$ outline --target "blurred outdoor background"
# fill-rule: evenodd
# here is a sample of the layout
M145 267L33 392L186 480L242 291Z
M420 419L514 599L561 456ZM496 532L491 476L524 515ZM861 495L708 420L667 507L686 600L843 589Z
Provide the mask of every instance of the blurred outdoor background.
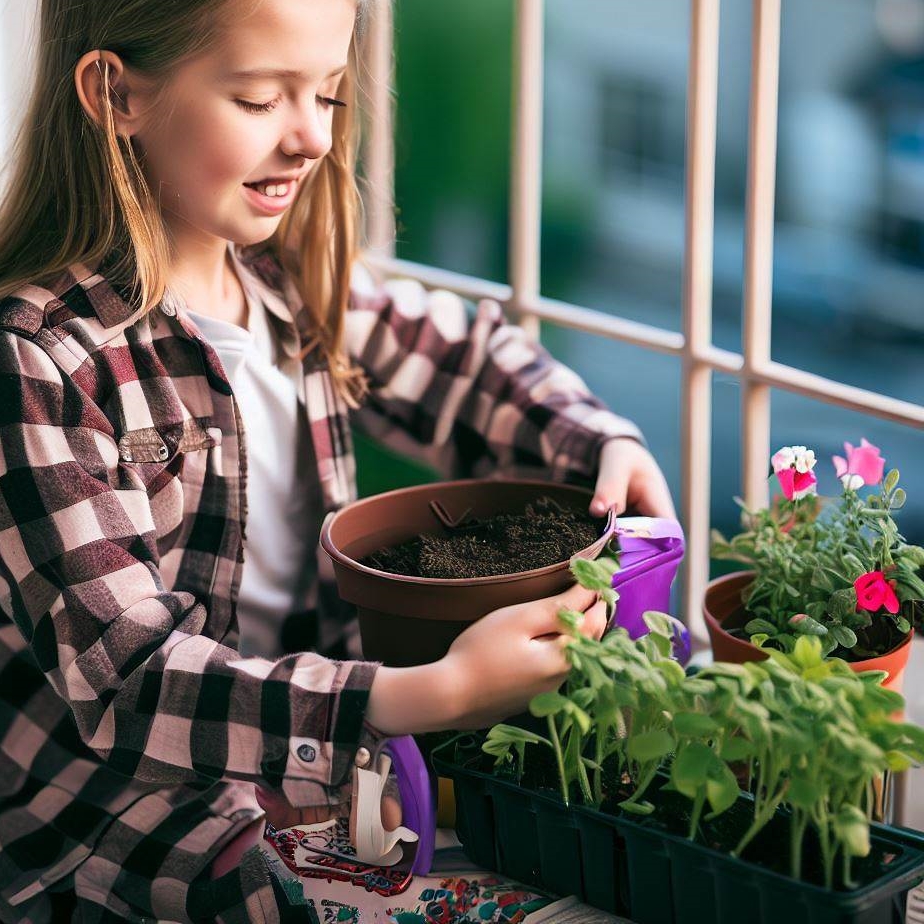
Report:
M774 280L773 359L848 383L921 404L924 393L924 0L783 0ZM684 202L684 146L689 0L546 0L542 294L674 330L680 330ZM396 71L396 195L399 257L506 282L512 23L513 0L394 0ZM750 2L731 0L722 4L715 216L714 342L721 347L740 351L750 40ZM680 465L679 360L546 324L542 341L615 409L639 422L679 501ZM864 436L881 447L889 465L899 466L910 499L899 520L907 538L924 543L924 437L920 431L774 391L772 445L803 444L816 448L821 493L838 491L829 456ZM731 377L715 375L711 520L722 530L735 530L739 518L732 497L739 492L739 386ZM0 150L23 109L36 0L0 0ZM359 473L365 490L379 488L380 466Z
M924 395L924 0L783 0L772 347L774 360L919 404ZM684 144L689 13L687 0L546 0L542 294L673 330L680 330L684 205ZM396 0L396 195L399 257L506 282L512 6L509 0L467 0L463 3ZM715 211L714 343L740 352L751 3L722 3ZM542 341L615 409L639 422L679 501L680 457L679 360L546 324ZM888 467L899 466L910 499L898 522L909 540L924 541L924 435L919 431L774 390L772 445L804 444L817 450L820 493L839 492L829 457L864 436L882 448ZM736 380L715 376L711 519L724 531L738 526L740 392Z

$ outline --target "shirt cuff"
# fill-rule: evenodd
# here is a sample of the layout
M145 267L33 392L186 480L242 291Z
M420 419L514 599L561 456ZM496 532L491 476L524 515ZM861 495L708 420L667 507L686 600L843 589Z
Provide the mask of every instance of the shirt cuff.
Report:
M592 408L582 420L573 424L558 445L552 466L553 478L557 481L567 481L576 477L591 480L595 479L598 473L601 449L606 442L619 438L633 439L647 448L644 438L639 428L629 420L604 409Z
M287 800L294 806L332 806L340 804L349 795L342 790L352 784L351 771L355 765L357 753L363 748L374 754L387 737L365 721L370 689L379 664L375 662L333 662L336 666L334 681L328 697L325 740L295 734L290 738L285 771L281 788ZM304 707L308 710L324 706L315 699L313 703L309 700ZM293 720L293 728L298 728L300 723Z

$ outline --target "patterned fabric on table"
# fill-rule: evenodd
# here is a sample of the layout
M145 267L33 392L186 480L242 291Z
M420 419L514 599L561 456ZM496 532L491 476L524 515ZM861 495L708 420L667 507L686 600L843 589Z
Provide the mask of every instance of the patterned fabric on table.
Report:
M332 662L312 653L285 654L274 660L239 656L235 613L246 524L246 453L240 416L218 356L172 299L144 316L96 269L77 265L44 287L26 286L0 305L0 920L51 921L49 888L78 890L131 921L147 916L184 921L188 887L231 836L259 815L252 783L279 789L296 805L339 803L356 747L376 743L362 719L376 666L358 661L354 619L336 595L330 563L319 550L316 600L320 650L347 658ZM398 449L412 448L453 473L523 472L570 480L592 477L600 447L608 437L640 437L632 424L604 410L578 379L502 320L497 304L483 301L470 327L462 300L404 282L355 293L348 321L349 348L370 377L373 394L354 422ZM303 363L320 509L328 515L356 496L349 414L318 356L309 353ZM292 283L270 254L258 251L240 253L247 277L266 305L284 350L294 356L311 335Z

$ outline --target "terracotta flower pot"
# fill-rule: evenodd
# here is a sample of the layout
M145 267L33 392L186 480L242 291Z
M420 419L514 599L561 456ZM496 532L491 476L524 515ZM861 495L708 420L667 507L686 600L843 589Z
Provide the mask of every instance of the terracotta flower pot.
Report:
M387 492L351 503L329 519L322 530L321 544L332 560L341 598L357 605L364 657L393 666L409 666L437 661L469 624L497 608L549 596L563 590L573 583L568 560L524 572L469 579L436 579L393 574L362 565L359 560L380 549L398 545L421 534L443 535L447 533L429 505L436 500L454 518L468 510L476 517L522 512L527 504L546 495L564 507L586 512L593 493L583 488L538 481L465 480L424 485ZM594 544L575 553L584 558L597 558L612 533L613 517L601 522L601 536Z
M753 578L753 571L741 571L725 575L710 582L707 586L704 598L703 610L715 660L737 663L766 659L767 655L749 642L731 635L722 627L742 606L742 593ZM904 673L910 655L913 632L909 632L905 639L891 651L878 657L848 663L853 671L884 670L889 675L883 683L883 687L901 693Z

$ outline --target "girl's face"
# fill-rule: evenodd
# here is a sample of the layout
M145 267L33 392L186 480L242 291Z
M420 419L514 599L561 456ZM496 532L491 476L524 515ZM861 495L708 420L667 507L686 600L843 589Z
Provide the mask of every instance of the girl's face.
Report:
M134 136L142 155L143 169L175 240L251 244L270 238L306 175L330 149L332 122L340 79L345 67L356 14L356 0L261 0L256 9L230 17L220 45L179 67L170 78L162 100Z

